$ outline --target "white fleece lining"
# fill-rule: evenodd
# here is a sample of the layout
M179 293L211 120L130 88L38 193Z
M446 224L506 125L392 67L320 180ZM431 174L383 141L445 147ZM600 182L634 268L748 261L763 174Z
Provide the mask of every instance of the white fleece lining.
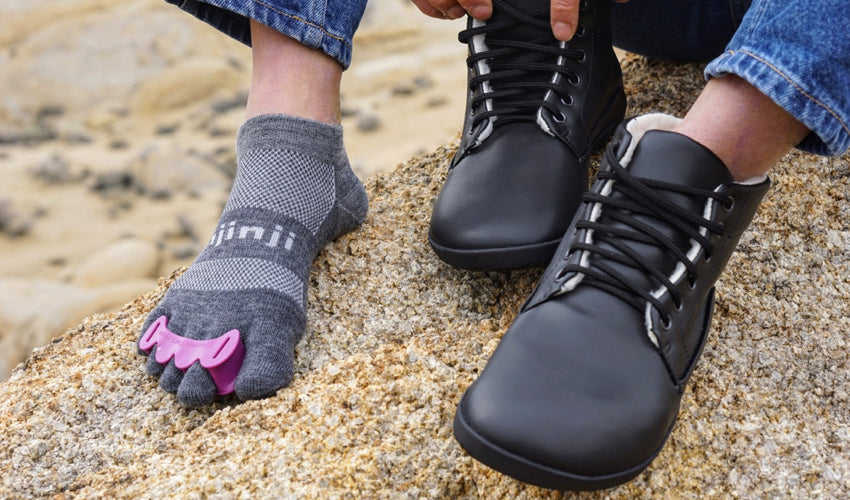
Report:
M485 35L481 34L472 37L472 54L479 54L488 50L485 40ZM487 139L493 130L493 122L496 117L489 117L487 123L486 128L480 133L472 147L477 147ZM486 60L480 60L476 62L476 68L479 75L483 75L490 74L491 70ZM489 93L493 91L489 81L484 80L481 85L484 93ZM478 28L487 25L484 21L473 20L472 25L473 28ZM492 99L486 99L484 102L486 110L490 112L493 108Z
M659 346L657 335L653 330L651 311L651 303L647 302L645 313L645 322L646 332L650 339L657 348ZM698 256L701 246L695 239L690 239L691 246L686 255L689 261L693 263ZM687 269L682 262L678 262L673 272L669 277L669 280L674 283L681 279ZM703 218L708 219L711 215L714 203L714 199L708 199L704 207ZM670 291L663 285L661 285L651 293L654 297L659 298ZM699 230L699 234L705 237L708 233L707 229L704 227Z
M543 118L543 107L539 107L537 114L536 121L539 127L546 133L554 137L555 135ZM554 71L551 81L552 84L557 84L562 77L560 73ZM565 57L562 55L557 58L556 64L559 66L564 65ZM544 100L548 100L553 95L554 91L550 89L544 96ZM559 44L559 48L564 49L567 42L561 41Z

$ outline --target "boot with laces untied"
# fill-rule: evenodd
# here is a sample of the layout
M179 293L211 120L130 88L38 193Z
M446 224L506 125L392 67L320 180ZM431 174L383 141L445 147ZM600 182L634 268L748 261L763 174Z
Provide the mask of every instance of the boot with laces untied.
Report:
M544 264L551 257L588 187L588 159L592 152L605 144L625 114L626 103L619 63L611 45L610 2L582 2L576 35L568 42L557 41L551 31L548 0L495 0L493 15L488 21L468 20L468 27L458 37L469 46L468 67L468 92L465 121L459 150L454 157L444 186L435 203L428 238L437 255L452 266L476 270L504 270Z

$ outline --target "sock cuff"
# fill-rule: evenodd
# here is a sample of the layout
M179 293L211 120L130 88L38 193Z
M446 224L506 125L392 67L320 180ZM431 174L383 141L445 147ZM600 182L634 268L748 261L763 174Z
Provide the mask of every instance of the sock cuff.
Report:
M343 142L343 130L341 125L333 125L305 118L281 114L268 114L253 117L245 121L238 131L236 141L236 150L238 154L252 150L265 149L292 149L312 157L324 163L336 166L347 165L348 161Z

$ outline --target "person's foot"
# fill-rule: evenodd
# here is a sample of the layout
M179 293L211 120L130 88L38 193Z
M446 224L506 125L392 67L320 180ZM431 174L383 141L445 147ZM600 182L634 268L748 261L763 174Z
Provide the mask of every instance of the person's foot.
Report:
M710 150L682 135L669 132L678 120L664 115L649 115L629 121L618 130L601 166L598 180L587 195L549 267L480 375L463 397L455 415L454 432L459 443L477 460L514 478L548 488L578 490L606 488L629 480L645 469L659 452L673 427L684 388L706 341L714 302L714 286L770 184L766 177L736 184L725 166Z
M359 226L366 216L367 200L364 188L349 166L343 146L341 127L284 115L263 115L249 119L240 129L237 139L238 171L229 199L212 239L188 270L172 284L161 303L151 312L142 331L164 316L169 330L180 337L198 340L215 339L234 329L238 331L245 350L244 360L235 382L235 393L242 400L269 397L292 380L293 372L293 352L305 329L307 280L313 258L325 243ZM196 362L184 371L176 366L174 359L157 361L155 346L147 361L147 373L160 377L160 386L189 407L210 403L220 391L208 371Z
M434 209L428 238L436 254L447 263L464 268L483 270L519 268L546 263L554 251L587 188L587 161L593 150L604 145L624 115L626 105L619 63L611 46L608 2L584 2L577 34L570 43L556 41L549 25L549 0L495 0L493 16L486 22L471 20L459 39L469 44L469 92L462 140Z

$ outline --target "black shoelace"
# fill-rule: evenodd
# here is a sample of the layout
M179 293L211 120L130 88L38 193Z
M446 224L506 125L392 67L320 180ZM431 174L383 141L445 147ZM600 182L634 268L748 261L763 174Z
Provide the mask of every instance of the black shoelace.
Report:
M570 105L573 101L569 93L568 83L578 84L578 76L563 65L557 65L558 57L564 57L582 63L586 57L584 51L566 46L562 48L551 32L548 8L527 13L519 11L499 0L494 0L494 8L504 20L489 22L483 26L463 30L458 37L462 43L468 43L474 36L484 35L488 50L478 53L472 53L467 59L467 65L473 69L479 61L486 61L490 69L489 73L470 78L469 86L472 91L485 82L490 82L491 91L477 93L471 103L474 114L472 129L481 121L493 117L500 117L497 123L505 123L511 121L534 121L539 108L544 107L561 119L566 119L554 104L544 99L548 90L556 92L564 104ZM539 37L531 40L514 40L499 37L520 25L532 26L539 29ZM557 85L551 82L553 73L560 73L564 76ZM488 111L482 103L491 99L492 107ZM579 26L578 37L584 28Z
M713 198L729 210L734 202L731 197L713 191L635 177L620 165L612 147L606 151L606 160L613 170L599 172L598 179L615 181L612 189L622 196L614 197L588 191L582 201L600 204L602 211L596 222L584 219L577 222L576 229L593 230L593 243L578 242L572 246L571 252L585 251L590 253L589 265L569 264L559 270L555 279L562 280L572 273L584 274L581 284L595 287L616 296L643 314L647 301L658 310L665 326L670 326L671 312L665 311L661 301L642 285L611 266L608 261L615 262L647 274L670 292L674 307L679 311L682 306L682 295L664 270L625 243L630 240L663 248L666 255L685 265L685 275L691 288L696 285L697 275L696 265L687 258L687 249L682 249L670 237L636 216L646 216L674 228L703 247L706 261L710 258L714 248L707 235L701 234L701 228L720 235L724 230L723 224L706 219L699 214L688 211L659 195L657 191L667 191L708 200ZM608 222L597 222L605 218Z

